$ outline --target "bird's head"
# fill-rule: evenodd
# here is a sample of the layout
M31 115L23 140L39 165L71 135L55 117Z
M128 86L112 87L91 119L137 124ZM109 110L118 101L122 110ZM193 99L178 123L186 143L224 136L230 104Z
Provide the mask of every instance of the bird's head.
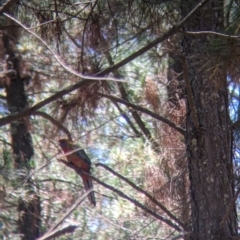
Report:
M63 149L69 148L68 147L69 144L67 139L60 139L59 142L60 147Z

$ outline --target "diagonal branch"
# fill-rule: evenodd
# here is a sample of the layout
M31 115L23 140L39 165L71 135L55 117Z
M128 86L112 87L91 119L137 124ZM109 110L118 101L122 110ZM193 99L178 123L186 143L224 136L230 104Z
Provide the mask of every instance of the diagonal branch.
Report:
M108 77L100 77L104 75L102 75L88 76L84 75L77 71L72 68L65 63L58 54L54 52L50 46L39 36L34 32L28 28L15 18L10 15L6 13L3 13L4 15L18 24L25 30L31 34L41 42L50 52L63 69L74 75L83 79L94 80L107 80L119 82L126 82L125 80Z
M184 34L196 36L200 35L198 36L205 35L213 35L218 36L223 38L234 39L239 39L240 37L240 36L234 35L230 35L217 32L211 31L201 31L195 32L191 31L187 31L183 33L186 33Z
M185 230L187 230L183 223L177 218L168 210L159 202L151 195L147 192L145 191L141 188L136 185L131 181L125 177L116 172L112 169L106 165L101 163L97 163L96 166L100 166L102 167L127 183L132 187L139 192L141 192L143 194L150 200L155 204L164 212L172 219L176 222Z
M40 116L48 120L59 129L63 131L68 137L69 140L73 139L71 138L71 134L66 127L63 126L61 122L58 121L52 117L48 114L44 112L38 111L34 112L33 111L32 115L39 116Z
M121 115L126 121L129 125L137 137L139 137L141 134L140 133L136 128L129 117L128 116L120 107L117 102L113 102L113 103L121 114Z
M83 203L85 199L93 190L91 190L87 192L76 201L74 205L72 205L72 207L64 214L60 220L58 220L56 224L52 227L41 237L36 240L43 240L45 239L54 233L55 233L55 231L66 218L80 205ZM64 161L63 159L62 161Z
M160 152L160 148L158 143L153 139L149 130L145 125L137 111L131 111L132 115L133 118L141 130L142 132L149 141L151 144L153 149L157 154ZM121 96L125 101L129 102L129 99L128 94L123 84L119 82L120 83L117 83ZM104 53L110 65L114 65L114 63L110 52L108 51ZM120 75L119 70L115 70L113 73L114 77L119 78L120 78L121 74ZM105 45L107 44L106 40L102 38L101 40L103 45ZM117 104L115 101L111 101L116 105ZM126 121L130 124L131 123L130 121ZM133 123L132 126L134 127Z
M161 121L173 128L183 135L185 134L184 128L183 130L180 126L179 126L175 124L169 120L147 109L129 102L117 97L111 95L100 93L99 93L100 95L109 99L113 101L115 101L123 104L138 111L142 112L151 116L156 119Z
M141 130L142 132L150 142L152 146L152 148L158 155L160 152L160 148L159 144L155 141L151 134L151 133L147 127L146 128L145 124L140 116L137 111L133 110L132 112L131 110L132 116L137 124ZM129 99L128 95L125 89L123 84L119 83L118 84L119 90L121 94L122 99L126 101L126 102L130 102Z
M159 220L165 223L169 226L173 228L179 232L183 231L182 230L182 229L178 227L178 226L168 219L160 215L154 211L148 208L136 200L131 198L125 194L121 191L107 184L92 176L91 176L94 181L108 189L116 193L121 197L127 200L144 211L148 213Z
M102 76L103 76L110 73L123 66L131 61L149 50L153 47L157 45L170 37L179 31L180 29L193 15L196 12L205 4L210 0L203 0L178 24L174 26L166 33L162 36L156 39L144 47L134 53L128 57L104 70L96 74L95 77ZM26 116L29 115L35 111L46 105L67 94L83 86L87 81L88 80L81 80L75 84L64 89L64 90L60 91L48 98L42 101L34 106L19 113L10 115L6 117L0 119L0 127L4 125L8 124L18 119ZM184 131L180 128L179 127L180 132L184 135ZM8 1L11 2L15 2L13 1ZM10 17L11 19L11 16L7 16Z
M46 105L69 93L81 87L86 85L88 82L88 80L81 80L75 84L64 89L56 93L40 102L29 108L18 113L9 115L9 116L1 118L0 121L0 127L10 123L28 115L30 115L34 112Z
M201 8L210 0L203 0L193 9L189 12L187 16L184 18L177 24L170 28L171 29L161 36L157 38L148 44L132 54L126 58L108 68L98 73L104 75L110 70L111 72L125 65L136 58L143 54L152 48L156 46L160 43L166 40L178 32L187 21Z
M55 239L53 238L59 237L68 233L72 233L76 230L77 226L73 225L69 225L69 226L62 228L64 229L59 230L55 230L47 234L45 234L41 237L35 240L48 240Z
M2 13L6 11L11 7L18 1L16 0L9 0L5 2L0 8L0 13Z
M73 85L64 89L64 90L60 91L46 99L36 104L32 107L21 112L4 117L0 119L0 127L10 123L17 120L17 119L22 118L33 113L44 106L67 94L83 86L89 81L85 80L82 80L84 81L80 81ZM154 118L159 120L167 124L179 132L184 135L185 131L180 127L173 123L167 119L142 107L136 105L114 96L100 93L98 93L102 96L115 101L123 104L127 106L147 114L153 117Z
M173 228L179 232L183 231L182 230L179 226L175 224L171 221L148 208L136 200L131 198L121 191L105 183L93 176L87 173L82 171L73 164L70 162L65 161L61 159L57 160L59 161L74 170L75 170L78 175L83 174L90 176L91 176L92 180L93 180L99 184L112 191L116 193L123 198L128 200L130 202L144 211L148 213L156 218L161 221L165 223L169 226Z
M160 147L158 143L156 142L152 136L150 131L146 126L144 122L140 116L137 111L133 110L134 111L131 111L133 117L136 122L143 133L152 145L152 149L158 154L160 153Z

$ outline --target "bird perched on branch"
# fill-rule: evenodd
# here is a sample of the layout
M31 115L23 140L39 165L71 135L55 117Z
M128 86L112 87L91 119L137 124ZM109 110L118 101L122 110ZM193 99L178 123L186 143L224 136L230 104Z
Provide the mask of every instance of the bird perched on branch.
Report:
M93 188L93 185L91 177L83 173L84 172L90 174L91 168L91 162L89 158L83 149L77 149L80 147L76 145L66 139L59 139L59 144L65 154L69 154L67 155L66 156L67 160L73 164L83 172L81 173L80 174L82 178L85 190L88 191ZM95 196L93 190L92 192L88 194L88 198L91 204L95 206L96 204Z

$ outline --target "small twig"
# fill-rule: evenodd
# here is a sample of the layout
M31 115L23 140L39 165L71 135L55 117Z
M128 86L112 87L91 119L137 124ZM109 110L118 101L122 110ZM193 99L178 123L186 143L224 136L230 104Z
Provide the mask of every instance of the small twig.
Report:
M175 224L170 220L166 218L163 217L157 213L148 208L136 200L131 198L121 191L105 183L93 176L87 173L82 171L73 164L71 162L67 162L63 160L59 159L58 161L62 162L64 164L74 170L75 170L78 175L80 175L82 174L90 176L94 181L108 189L116 193L123 198L128 200L128 201L132 203L136 206L140 208L144 211L148 213L156 218L161 221L165 223L169 226L173 228L179 232L183 231L182 230L179 226Z
M54 230L58 229L57 228L78 206L82 204L85 199L88 195L89 194L94 190L92 189L88 191L83 195L83 196L78 199L74 205L72 205L72 206L62 217L56 224L52 227L41 237L36 240L43 240L47 238L48 237L53 234Z
M18 0L9 0L5 2L0 8L0 13L2 13L6 11L7 9L8 11L8 8L13 6L17 1Z
M56 178L48 178L44 179L40 180L42 179L35 179L36 182L58 182L63 183L74 186L74 187L79 188L81 185L73 183L72 181L67 181L62 179Z
M132 231L129 229L119 225L119 224L116 223L111 221L103 215L99 213L95 213L95 214L99 214L98 215L101 219L102 221L102 219L108 223L106 224L110 224L116 228L118 228L131 234L132 236Z
M54 22L56 22L57 18L56 19L50 20L42 23L33 27L27 28L28 30L32 30L36 28L38 28L47 24Z
M113 101L113 103L121 114L122 116L126 121L129 125L130 127L133 131L137 137L141 136L141 134L136 128L134 125L134 124L128 116L120 107L117 102Z
M3 16L4 15L12 20L18 24L25 30L31 34L41 42L50 52L56 60L60 65L61 66L70 73L83 79L94 80L98 80L100 81L105 80L103 81L107 80L119 82L126 82L126 80L119 79L108 77L107 77L87 76L80 73L73 69L65 63L63 61L58 54L54 52L50 46L39 36L34 32L32 31L15 18L10 15L6 13L3 13Z
M209 0L203 0L193 9L192 9L186 17L181 20L178 24L174 26L167 32L147 45L121 61L98 73L94 76L103 76L125 65L136 58L143 54L149 50L178 32L178 31L201 7L206 4ZM68 87L37 104L31 108L23 111L19 113L8 116L0 119L0 127L4 125L8 124L22 117L29 115L35 111L48 104L54 101L60 97L73 91L79 88L86 83L86 80L81 81L69 87ZM183 135L184 133L184 129L183 131L180 127L180 131ZM40 38L41 41L41 39L37 34L36 37ZM14 1L8 1L11 2L16 2ZM12 18L10 15L8 17ZM47 47L49 47L48 44Z
M199 123L196 108L194 103L194 99L192 90L189 79L188 70L186 61L185 57L182 58L183 70L183 75L184 77L186 90L187 94L187 99L189 104L190 110L191 108L191 113L195 129L199 129Z
M57 229L57 228L75 209L83 203L86 198L93 190L94 189L91 189L88 191L76 201L76 202L60 219L48 232L49 233L56 229Z
M215 35L220 37L229 38L236 39L240 38L240 36L232 35L224 34L212 31L201 31L197 32L189 31L185 31L187 32L183 32L189 35L197 35L195 36L200 35Z
M99 129L104 126L110 122L111 122L116 119L120 117L122 115L116 115L118 116L114 116L110 118L101 124L89 130L84 134L79 137L82 138L85 136L86 136L92 132L97 131L95 130Z
M150 222L143 226L141 226L141 228L136 230L136 231L132 233L133 236L137 236L137 234L145 229L149 226L154 222L157 220L155 219L151 220ZM174 230L173 232L175 232Z
M71 5L72 6L80 5L83 4L87 4L95 2L97 0L90 0L92 1L78 2L77 2Z
M175 240L184 239L184 236L183 235L179 235L177 236L172 238L171 240Z
M109 99L113 101L115 101L123 104L138 111L142 112L149 115L154 118L163 122L176 130L183 135L185 134L185 130L180 127L174 123L167 119L149 110L138 105L136 105L127 101L112 95L107 94L99 93L99 95Z
M72 140L71 135L71 134L66 127L65 127L61 124L62 123L58 121L52 117L48 114L44 112L38 111L34 112L33 111L32 115L39 116L40 116L48 120L59 129L63 131L68 137L69 140Z
M161 36L157 38L148 44L127 57L119 62L104 70L98 73L101 74L105 74L105 72L110 70L111 72L125 65L136 58L143 54L152 48L156 46L162 42L168 39L179 31L186 22L201 8L210 0L203 0L198 4L188 13L186 17L185 17L177 24L173 26L165 33Z
M16 190L24 184L37 172L41 170L47 166L52 163L53 159L57 158L55 157L57 156L53 156L47 163L42 165L42 166L35 170L29 173L21 182L21 183L14 188L13 191L10 192L9 195L13 194Z
M73 233L77 227L78 226L71 225L69 226L62 228L64 229L58 230L52 231L52 232L46 235L45 233L42 237L41 237L35 240L50 240L54 238L59 237L65 234L69 233Z
M128 179L116 172L112 169L104 164L100 163L96 163L96 166L100 166L104 168L108 171L112 173L114 175L121 179L127 183L132 187L139 192L141 192L143 194L150 200L155 204L164 212L172 219L176 222L185 230L187 230L187 229L181 221L177 218L168 210L159 202L151 195L147 192L145 191L141 188L136 185Z
M34 112L46 105L69 93L76 90L81 87L82 87L86 85L88 81L86 80L81 80L75 84L68 87L56 93L40 102L31 107L20 112L15 114L12 114L6 117L1 118L0 121L0 127L15 121L26 116L30 115Z

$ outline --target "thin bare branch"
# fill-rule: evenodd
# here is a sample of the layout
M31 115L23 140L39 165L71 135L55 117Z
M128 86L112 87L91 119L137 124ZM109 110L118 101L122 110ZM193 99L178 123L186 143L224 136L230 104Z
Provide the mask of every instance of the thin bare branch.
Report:
M108 77L99 77L95 75L96 76L87 76L80 73L75 70L66 64L60 56L56 53L52 49L43 39L34 32L28 28L15 18L10 15L6 13L3 13L4 15L12 20L18 24L25 30L31 34L41 42L50 52L56 60L64 69L70 73L83 79L94 80L106 80L120 82L126 82L126 80L119 79Z
M172 36L177 33L188 20L201 8L210 0L203 0L193 9L189 12L187 16L180 21L179 23L170 28L171 29L161 36L157 38L148 44L132 54L126 58L108 68L108 71L110 70L111 72L125 65L136 58L143 54L152 48L156 46L160 43L164 41ZM107 70L107 69L106 69L98 73L105 75Z
M77 2L71 5L72 6L80 5L83 4L87 4L95 2L95 0L90 0L92 1L78 2Z
M58 121L52 117L48 114L44 112L36 111L37 112L33 112L32 115L39 116L40 116L48 120L59 129L63 131L68 137L69 140L72 140L71 135L71 134L66 127L65 127Z
M111 95L99 93L100 95L109 99L123 104L138 111L142 112L151 116L156 119L161 121L173 128L179 132L183 135L185 134L184 128L183 130L180 126L178 126L169 120L147 109L129 102L117 97ZM0 120L0 126L1 124L1 118Z
M225 38L229 38L236 39L240 38L240 36L234 35L232 35L224 34L212 31L201 31L197 32L189 31L187 31L183 33L186 33L188 35L195 35L193 36L202 35L213 35Z
M168 38L177 32L189 19L189 18L205 4L210 0L203 0L178 24L174 26L166 33L162 36L156 39L146 46L142 48L125 59L96 74L95 77L99 76L103 76L123 66L129 62L136 58L150 49ZM64 90L60 91L48 98L39 103L34 106L19 113L11 115L8 116L0 119L0 127L4 125L8 124L16 120L25 116L29 115L35 111L46 105L67 94L81 87L85 84L87 80L82 80L77 83L64 89ZM172 127L179 131L180 133L184 134L184 130L179 127L176 127L175 124L171 123ZM37 35L35 34L37 38L38 38L42 39ZM10 15L8 17L12 18ZM158 118L160 116L157 116L157 120Z
M8 10L8 8L12 7L17 1L18 0L9 0L5 2L0 8L0 13L2 13Z
M33 171L31 171L17 186L8 194L11 195L19 188L24 184L37 172L38 172L47 166L52 163L52 162L56 157L58 155L54 155L49 161L41 166L37 169Z
M158 154L159 152L160 154L160 147L158 143L159 142L156 142L152 136L150 131L149 130L145 125L137 111L131 111L132 115L133 118L141 130L141 131L150 142L154 151ZM121 94L121 96L125 101L129 102L129 99L128 94L123 84L121 83L117 83L118 87ZM114 61L113 60L110 52L106 50L105 55L109 63L109 65L114 65ZM117 78L121 76L121 75L118 69L113 72L114 77L118 77ZM126 118L125 118L128 123L132 128L133 129L135 128L130 119ZM107 44L106 40L102 38L101 40L103 45L107 45ZM115 105L116 106L118 107L118 104L114 101L112 101Z
M87 131L85 134L81 135L80 139L81 138L82 138L87 135L91 133L92 132L97 131L95 130L99 129L104 126L110 122L111 122L116 119L120 117L122 115L116 115L118 116L114 116L109 119L101 124Z
M75 209L83 203L86 198L93 190L94 189L90 189L90 190L86 192L83 196L80 197L77 201L63 216L49 231L50 232L56 229Z
M91 189L78 199L74 205L72 205L72 206L53 227L49 228L51 229L49 230L41 237L36 240L44 240L50 236L59 226L76 208L82 204L85 199L88 195L90 193L94 190L92 189Z
M169 226L175 229L176 231L181 232L182 232L182 229L170 220L162 216L148 208L136 200L131 198L121 191L103 182L97 178L87 173L82 171L73 164L71 162L67 162L63 160L59 159L58 161L59 161L74 170L75 170L78 175L84 174L90 176L91 176L92 180L93 180L99 184L112 191L116 193L123 198L128 200L130 202L144 211L148 213L156 218L161 221L165 223Z
M53 239L57 237L59 237L68 233L72 233L76 230L77 226L72 225L68 226L63 228L64 229L58 230L53 231L47 235L44 234L43 236L37 239L38 240L48 240Z
M141 134L140 133L136 128L129 117L128 116L120 107L117 103L118 102L113 101L114 104L118 110L121 114L121 115L126 121L129 125L130 127L133 131L138 138Z
M55 19L47 21L33 27L29 28L26 29L31 30L32 30L43 26L51 23L56 22L57 18L55 18Z
M40 102L36 104L30 108L18 113L10 115L6 117L0 119L0 126L3 126L17 120L17 119L30 115L34 112L46 105L69 93L85 85L89 81L85 80L81 80L75 84L64 89L56 93Z
M144 195L155 204L164 212L172 219L176 222L185 230L187 230L186 226L177 218L168 210L159 202L151 195L147 192L145 191L141 188L136 185L131 181L125 177L116 172L112 169L104 164L100 163L97 163L96 166L100 166L102 167L127 183L132 187L139 192L140 192Z

